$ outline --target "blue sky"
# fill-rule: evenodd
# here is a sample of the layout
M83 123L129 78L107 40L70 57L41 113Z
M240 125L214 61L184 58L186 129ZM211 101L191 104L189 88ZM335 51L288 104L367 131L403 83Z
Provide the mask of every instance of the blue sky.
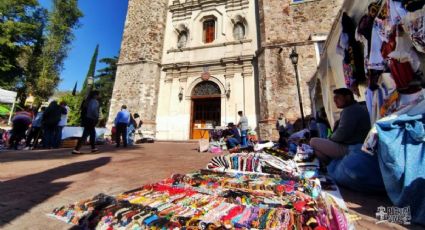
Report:
M79 6L84 15L80 20L81 27L74 31L75 39L71 45L71 49L67 58L64 63L64 69L61 74L62 80L58 88L60 90L72 90L77 80L78 82L78 89L81 89L82 83L87 73L89 66L96 44L100 44L98 60L104 57L110 57L117 56L120 48L123 29L127 10L128 0L79 0ZM40 4L45 7L50 9L53 0L39 0ZM102 67L99 63L96 68L99 69Z

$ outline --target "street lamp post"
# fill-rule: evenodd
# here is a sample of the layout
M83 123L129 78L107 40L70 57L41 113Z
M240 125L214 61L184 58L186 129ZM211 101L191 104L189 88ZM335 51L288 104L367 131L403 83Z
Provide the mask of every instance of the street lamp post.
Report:
M294 66L295 73L296 77L297 86L299 101L301 116L302 121L303 129L305 128L305 121L303 109L302 100L300 89L299 78L297 65L298 63L298 58L299 56L294 47L289 57L290 57L291 61Z
M89 76L88 78L87 76L87 88L85 93L85 95L86 93L85 98L88 98L89 95L92 90L94 84L94 80L93 76Z

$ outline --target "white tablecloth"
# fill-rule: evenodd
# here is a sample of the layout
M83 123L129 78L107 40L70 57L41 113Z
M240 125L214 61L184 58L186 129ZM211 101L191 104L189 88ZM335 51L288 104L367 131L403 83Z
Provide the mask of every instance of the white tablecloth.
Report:
M66 139L72 137L81 137L83 133L83 127L64 127L62 131L62 139ZM106 133L107 129L105 128L96 128L96 138L100 137L101 136Z

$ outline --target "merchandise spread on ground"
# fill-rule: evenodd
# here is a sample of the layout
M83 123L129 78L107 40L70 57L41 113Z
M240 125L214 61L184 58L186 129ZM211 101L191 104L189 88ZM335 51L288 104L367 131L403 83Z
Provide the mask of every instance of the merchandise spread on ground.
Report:
M324 186L331 187L326 180L317 178L318 167L315 162L308 162L296 163L291 155L284 152L270 149L260 153L244 153L230 154L213 158L205 169L192 173L183 175L177 174L160 182L143 186L137 189L120 194L114 197L100 194L90 199L78 202L74 204L57 208L49 215L71 224L78 225L84 229L129 229L133 230L142 229L310 229L314 230L329 229L350 229L344 210L337 205L332 197L321 191L321 181ZM297 159L308 159L309 157L302 157Z

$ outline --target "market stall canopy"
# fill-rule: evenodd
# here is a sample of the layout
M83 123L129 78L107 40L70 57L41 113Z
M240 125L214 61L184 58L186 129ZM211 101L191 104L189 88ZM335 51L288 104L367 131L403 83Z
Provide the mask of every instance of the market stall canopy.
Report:
M6 90L2 89L0 89L0 103L6 103L13 104L15 102L17 94L16 92Z
M5 106L1 105L0 106L0 116L8 115L10 113L10 109Z

